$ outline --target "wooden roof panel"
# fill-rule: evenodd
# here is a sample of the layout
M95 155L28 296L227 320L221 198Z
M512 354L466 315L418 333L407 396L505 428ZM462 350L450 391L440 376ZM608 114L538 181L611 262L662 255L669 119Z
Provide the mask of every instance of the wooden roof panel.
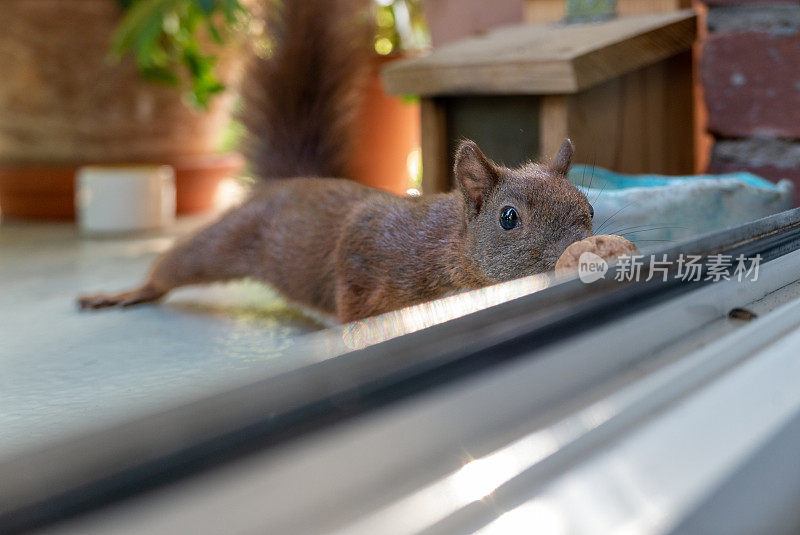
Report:
M429 96L456 94L518 94L573 93L689 49L696 38L696 18L691 9L674 12L619 18L602 23L525 25L502 28L477 37L444 46L423 57L393 62L383 69L384 85L390 93Z

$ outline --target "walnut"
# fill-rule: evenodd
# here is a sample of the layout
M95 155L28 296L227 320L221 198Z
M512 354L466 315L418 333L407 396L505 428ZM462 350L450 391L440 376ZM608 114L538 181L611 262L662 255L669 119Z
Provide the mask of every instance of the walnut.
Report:
M634 244L628 240L618 235L596 235L574 243L569 246L560 257L557 262L555 268L556 272L563 274L566 272L576 272L579 264L579 259L582 254L586 252L591 252L612 263L618 256L638 254L638 250Z

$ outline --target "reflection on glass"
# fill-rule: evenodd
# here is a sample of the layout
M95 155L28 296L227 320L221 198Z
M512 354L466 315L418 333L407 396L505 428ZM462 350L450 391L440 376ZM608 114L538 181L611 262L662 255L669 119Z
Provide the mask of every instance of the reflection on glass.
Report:
M564 513L555 505L540 499L536 499L501 515L495 520L482 529L476 532L476 535L514 535L518 534L557 535L568 533L568 527Z
M552 278L545 273L451 296L352 323L345 326L343 332L343 341L349 349L360 349L401 335L410 333L472 313L546 288L552 284Z

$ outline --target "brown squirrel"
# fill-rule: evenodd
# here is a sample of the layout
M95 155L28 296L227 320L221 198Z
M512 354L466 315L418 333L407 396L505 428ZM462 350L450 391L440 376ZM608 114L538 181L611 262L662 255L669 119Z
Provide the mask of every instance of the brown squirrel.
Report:
M94 309L155 301L177 287L250 277L268 283L290 301L347 322L408 306L465 289L473 289L553 269L559 256L571 244L592 234L593 209L585 196L566 178L573 154L572 143L566 139L551 165L529 163L513 170L494 163L471 141L462 141L455 154L454 173L458 188L450 193L418 197L401 197L338 178L310 178L345 175L347 144L366 50L353 14L361 4L352 0L294 0L284 3L278 27L273 30L275 47L270 58L251 63L243 93L245 114L243 118L249 132L248 157L254 172L262 180L245 203L223 215L219 220L177 244L156 261L145 284L131 291L113 295L100 294L78 298L81 308Z

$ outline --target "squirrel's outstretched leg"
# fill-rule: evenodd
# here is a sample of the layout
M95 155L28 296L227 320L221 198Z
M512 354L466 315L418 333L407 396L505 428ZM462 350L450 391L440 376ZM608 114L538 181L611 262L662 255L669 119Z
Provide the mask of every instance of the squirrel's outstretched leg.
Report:
M260 227L263 222L263 213L252 203L227 213L220 220L178 243L156 260L146 281L140 286L132 290L115 294L97 294L80 296L77 301L81 309L97 309L118 306L125 307L158 300L174 289L184 286L225 281L257 275L253 272L258 266Z

